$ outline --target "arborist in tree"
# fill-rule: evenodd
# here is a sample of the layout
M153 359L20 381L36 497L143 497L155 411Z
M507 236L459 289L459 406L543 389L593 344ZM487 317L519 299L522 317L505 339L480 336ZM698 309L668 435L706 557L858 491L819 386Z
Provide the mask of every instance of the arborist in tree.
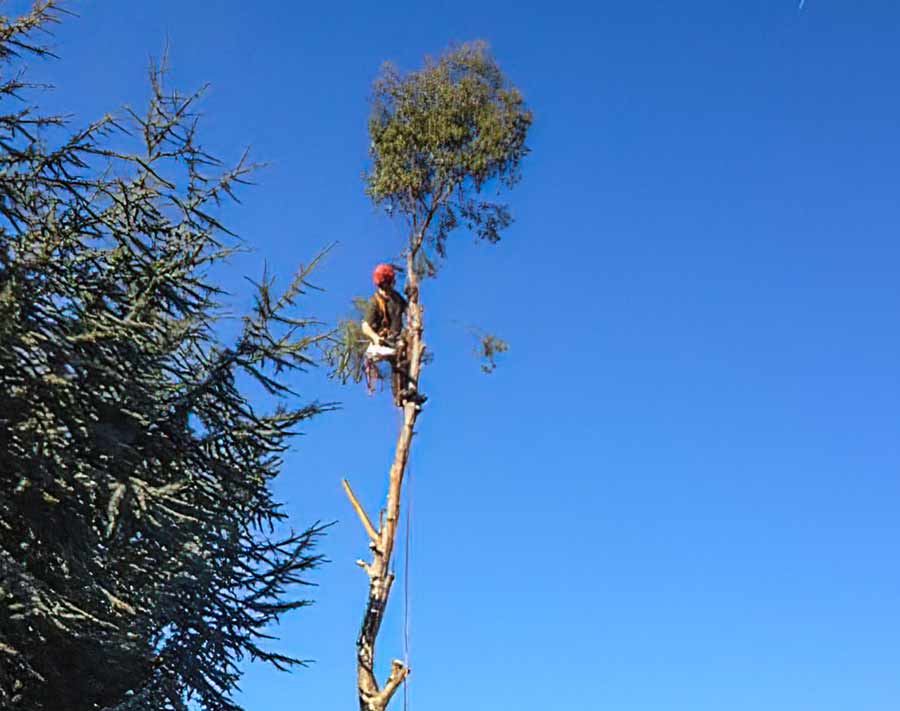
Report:
M404 319L408 303L394 287L395 279L395 270L391 264L378 264L373 273L373 279L376 289L375 293L368 303L361 326L363 332L371 342L366 351L366 358L371 365L384 360L389 362L392 370L391 387L395 405L401 408L406 401L411 401L420 406L427 398L417 392L415 385L409 381L404 332Z

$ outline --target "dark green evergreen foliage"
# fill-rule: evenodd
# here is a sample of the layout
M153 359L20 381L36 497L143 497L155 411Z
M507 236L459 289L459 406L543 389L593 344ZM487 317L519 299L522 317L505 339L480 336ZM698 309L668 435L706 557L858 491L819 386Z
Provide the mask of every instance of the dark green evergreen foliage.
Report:
M56 16L55 3L43 1L21 20L4 19L0 28L0 57L6 78L0 88L0 708L46 711L187 709L231 710L242 658L259 658L283 668L301 662L261 648L265 628L286 612L308 602L285 597L321 559L313 550L322 526L283 535L275 527L283 517L269 487L291 435L302 421L329 407L315 403L289 407L295 397L278 374L310 366L308 351L320 339L315 322L289 316L308 284L309 267L278 297L267 278L259 284L256 305L231 347L223 347L213 333L222 293L206 280L209 268L230 253L227 234L213 213L252 169L244 160L228 171L198 146L193 108L197 97L166 93L160 71L152 72L150 109L120 124L108 117L73 133L60 118L41 116L17 98L28 88L13 64L19 54L46 54L31 38ZM270 415L254 411L236 381L256 382L282 402ZM126 143L127 131L140 150L131 156L108 147Z
M446 256L446 239L460 225L488 242L496 242L512 220L507 206L481 197L492 182L509 188L519 180L521 159L529 152L524 142L533 117L518 89L510 85L483 42L470 42L451 49L437 60L427 59L424 69L403 75L392 64L385 64L374 86L373 106L369 124L372 166L366 180L368 193L376 204L384 206L390 215L399 215L409 223L418 276L433 276L437 268L436 259ZM430 249L421 250L419 240Z
M329 376L344 383L351 381L358 383L365 377L365 351L369 341L362 332L361 323L367 307L368 300L362 297L356 297L353 301L354 314L348 318L340 320L334 333L323 350L324 359L331 369Z

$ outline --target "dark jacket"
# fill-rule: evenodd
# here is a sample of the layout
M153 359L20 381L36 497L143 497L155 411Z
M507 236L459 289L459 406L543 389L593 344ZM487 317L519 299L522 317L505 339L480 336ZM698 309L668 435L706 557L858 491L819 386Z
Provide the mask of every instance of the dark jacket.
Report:
M396 336L400 334L403 328L403 319L407 306L406 300L395 290L391 288L386 297L377 292L369 301L363 318L379 336Z

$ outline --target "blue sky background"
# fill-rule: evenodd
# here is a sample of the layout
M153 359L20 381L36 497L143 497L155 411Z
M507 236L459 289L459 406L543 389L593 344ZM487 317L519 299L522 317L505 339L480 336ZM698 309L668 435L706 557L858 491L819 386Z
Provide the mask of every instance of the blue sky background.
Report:
M30 76L58 85L45 104L72 112L78 124L146 97L145 67L169 37L174 83L187 89L209 81L205 145L231 160L247 145L269 166L226 217L256 250L221 273L236 309L250 305L244 274L258 275L266 258L284 283L295 266L332 241L340 242L318 275L327 291L303 303L308 312L332 320L369 289L369 268L399 250L401 233L368 205L359 176L366 166L367 89L383 59L411 69L455 40L484 38L536 112L524 180L509 196L517 222L496 248L457 235L445 272L426 288L428 341L437 357L422 381L431 396L413 458L412 647L411 707L431 711L568 709L634 711L891 711L900 707L900 633L898 379L900 119L900 6L887 0L780 1L506 2L81 2L69 4L81 15L60 25L54 41L63 62L37 62ZM332 562L316 574L318 604L284 621L280 649L318 662L292 675L249 666L241 699L248 709L355 709L354 644L366 591L365 576L352 562L366 552L364 537L339 487L345 474L373 512L382 499L397 419L386 398L334 386L317 372L295 380L305 397L343 400L343 410L312 422L288 459L278 490L295 521L340 520L321 546ZM494 376L480 375L463 323L495 328L514 348ZM402 653L399 585L381 639L380 660Z

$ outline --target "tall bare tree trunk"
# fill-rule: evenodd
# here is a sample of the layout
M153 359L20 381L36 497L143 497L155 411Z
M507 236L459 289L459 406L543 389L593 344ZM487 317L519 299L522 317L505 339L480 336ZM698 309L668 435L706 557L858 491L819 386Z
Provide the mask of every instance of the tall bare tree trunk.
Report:
M357 643L358 681L360 711L384 711L394 694L410 672L402 661L395 659L388 679L381 687L374 673L376 640L384 616L394 578L390 567L400 515L402 488L420 408L414 402L406 401L403 406L403 419L398 436L394 457L389 476L389 487L385 509L377 531L345 480L344 487L370 539L372 562L357 561L369 576L369 595ZM414 264L415 247L407 257L407 290L408 304L405 337L407 348L408 386L417 388L424 353L422 308L419 302L419 286Z

